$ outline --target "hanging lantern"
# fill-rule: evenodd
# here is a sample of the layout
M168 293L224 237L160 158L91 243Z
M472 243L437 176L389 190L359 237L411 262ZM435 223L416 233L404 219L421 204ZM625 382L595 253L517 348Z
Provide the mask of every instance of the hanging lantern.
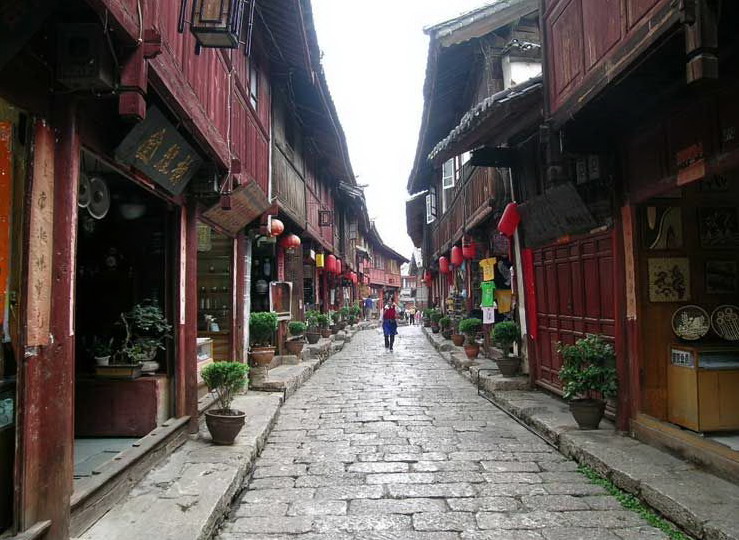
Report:
M281 220L274 218L270 218L269 229L269 234L274 237L278 236L284 232L285 228L284 224Z
M331 254L326 257L326 263L325 267L327 272L331 273L335 273L337 260L335 256Z
M439 271L444 274L448 274L450 271L449 261L447 257L445 256L441 256L438 261L439 267Z
M352 283L356 285L358 282L358 276L355 272L351 272L350 277Z
M317 253L315 259L317 268L324 268L325 264L325 255L322 253Z
M289 251L291 251L301 246L301 239L296 235L291 233L284 236L280 239L280 246Z
M504 235L509 237L513 235L520 221L520 215L517 209L517 203L510 202L505 208L498 225L498 230Z
M474 259L476 256L477 246L474 242L470 242L467 244L463 243L462 250L462 254L464 259Z
M204 47L227 48L236 48L239 44L243 20L243 9L245 2L241 0L193 0L190 27L200 46ZM187 0L182 0L181 13L183 13Z
M462 249L458 246L454 246L451 250L451 264L457 267L461 266L464 260L463 254L462 253Z

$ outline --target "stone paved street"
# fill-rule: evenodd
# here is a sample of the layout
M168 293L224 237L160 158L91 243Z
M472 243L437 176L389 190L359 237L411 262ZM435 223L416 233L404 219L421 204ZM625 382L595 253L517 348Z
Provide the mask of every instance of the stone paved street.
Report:
M647 526L637 514L621 508L617 501L576 471L576 466L485 400L433 350L418 327L402 328L394 352L385 352L381 335L374 330L361 332L287 401L249 483L218 537L222 540L274 538L458 539L551 540L626 540L666 538L662 533Z

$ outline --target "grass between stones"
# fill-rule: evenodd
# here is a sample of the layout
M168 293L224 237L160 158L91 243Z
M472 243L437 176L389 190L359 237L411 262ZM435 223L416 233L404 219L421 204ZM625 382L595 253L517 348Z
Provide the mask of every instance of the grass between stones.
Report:
M585 465L580 465L577 470L588 478L592 483L601 486L611 495L615 497L624 508L635 512L638 514L652 526L658 529L668 536L672 540L691 540L691 538L677 529L674 525L660 516L634 496L624 491L619 488L609 480L602 477L596 471Z

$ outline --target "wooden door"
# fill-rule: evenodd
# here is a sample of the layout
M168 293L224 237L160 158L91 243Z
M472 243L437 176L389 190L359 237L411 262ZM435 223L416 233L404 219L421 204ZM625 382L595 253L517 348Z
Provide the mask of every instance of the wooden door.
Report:
M562 391L558 375L562 360L556 351L558 342L570 344L586 334L600 334L613 340L615 333L615 317L613 233L609 231L564 243L548 246L534 250L534 265L537 301L538 339L536 343L536 356L533 367L537 383L556 391Z

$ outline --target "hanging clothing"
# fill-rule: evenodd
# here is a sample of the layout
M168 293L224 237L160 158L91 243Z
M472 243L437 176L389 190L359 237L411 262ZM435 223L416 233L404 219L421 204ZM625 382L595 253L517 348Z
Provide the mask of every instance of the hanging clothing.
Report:
M481 307L493 307L495 300L495 293L496 289L494 281L486 281L481 283L482 295L481 303Z
M494 271L496 263L496 258L487 258L480 261L479 263L483 271L483 281L492 281L494 278Z

